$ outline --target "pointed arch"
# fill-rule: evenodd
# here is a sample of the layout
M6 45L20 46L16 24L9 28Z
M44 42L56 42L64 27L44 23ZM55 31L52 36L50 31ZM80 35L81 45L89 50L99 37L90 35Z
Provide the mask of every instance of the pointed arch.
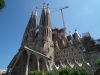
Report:
M40 58L39 61L39 65L40 71L46 71L47 69L45 64L46 64L45 60L42 58Z
M29 61L29 71L34 71L38 69L37 66L37 59L35 55L31 54Z

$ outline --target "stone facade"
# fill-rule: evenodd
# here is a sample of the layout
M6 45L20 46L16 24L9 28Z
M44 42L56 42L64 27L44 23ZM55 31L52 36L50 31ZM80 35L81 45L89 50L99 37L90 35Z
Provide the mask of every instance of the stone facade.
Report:
M61 34L61 30L56 30L58 29L54 30L52 31L54 31L53 35L56 34L57 34L56 37L54 36L53 37L54 40L56 38L56 42L54 41L55 42L54 45L54 51L55 63L57 66L62 65L66 65L72 68L75 67L79 66L80 68L82 66L88 69L90 68L90 63L86 60L85 56L86 56L84 52L86 51L86 50L82 43L82 39L81 41L82 38L78 32L77 31L76 29L74 34L72 34L70 33L66 38L66 35L62 34L64 35L58 35ZM59 41L60 38L60 43ZM66 41L63 41L64 40Z
M43 5L42 14L41 12L40 23L38 27L37 24L37 8L34 13L32 13L31 17L25 31L22 42L21 46L18 52L14 57L11 62L8 66L7 75L28 75L29 71L33 70L44 71L53 70L51 69L55 68L55 64L57 66L61 66L66 65L72 68L75 67L80 66L80 67L82 66L88 69L93 68L91 67L95 64L92 65L92 61L96 61L92 59L96 57L97 59L97 57L99 58L100 56L99 56L95 54L98 52L93 52L91 53L87 52L86 48L83 43L83 37L79 34L77 30L76 29L74 34L70 34L72 33L68 34L70 35L66 34L65 28L59 29L56 28L54 29L51 28L50 15L50 10L48 6ZM100 55L100 52L97 53Z
M36 19L37 17L37 8L34 13L32 13L31 17L25 31L22 42L21 47L19 50L19 51L14 57L8 67L7 74L8 75L28 75L29 71L37 70L40 71L49 71L47 70L51 69L52 66L54 61L54 51L52 37L52 32L50 20L50 14L48 5L46 8L45 6L45 4L43 7L41 16L40 21L40 25L37 31L37 25L36 27L37 23Z

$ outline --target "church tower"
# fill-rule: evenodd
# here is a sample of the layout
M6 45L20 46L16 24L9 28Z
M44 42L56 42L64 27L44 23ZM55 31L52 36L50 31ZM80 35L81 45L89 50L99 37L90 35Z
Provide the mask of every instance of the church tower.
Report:
M32 14L27 25L23 38L22 43L22 47L25 46L31 46L32 48L32 45L35 39L36 34L36 30L37 26L36 27L37 23L37 10L36 8L34 12L32 12Z
M48 63L49 67L51 67L54 61L54 47L52 39L52 32L50 18L50 12L49 5L48 3L46 8L45 4L43 4L42 15L41 13L40 22L38 36L35 41L35 46L36 48L34 49L41 49L39 51L46 55L50 58L50 61Z
M39 38L40 36L42 40L43 38L44 42L46 40L51 41L52 39L52 33L51 26L50 17L50 13L49 4L47 4L47 9L44 3L43 6L41 17L40 20L39 33Z
M41 71L47 71L51 69L54 62L54 47L52 39L52 32L50 20L50 12L49 5L48 3L47 8L44 3L43 6L43 7L40 19L39 29L37 26L37 10L36 8L34 12L32 12L31 18L30 18L25 31L22 42L21 46L18 52L14 57L8 66L7 75L28 75L29 72L34 70Z
M77 30L76 29L74 34L69 33L71 34L67 36L66 35L66 27L65 27L61 29L56 28L54 29L51 28L51 24L50 11L49 4L45 5L45 3L43 3L42 12L40 17L40 21L38 27L37 24L37 7L33 13L32 14L27 25L23 38L20 49L19 50L14 57L8 66L7 73L6 75L29 75L27 74L31 71L46 71L51 70L57 66L63 66L63 64L68 66L72 68L75 67L80 66L78 67L85 66L88 68L90 68L90 64L89 66L85 61L84 56L83 50L86 50L81 42L81 37ZM63 17L63 12L62 14L62 19ZM61 10L62 13L62 9L64 9L63 7ZM63 19L63 23L64 25L64 21ZM86 66L88 65L88 67Z

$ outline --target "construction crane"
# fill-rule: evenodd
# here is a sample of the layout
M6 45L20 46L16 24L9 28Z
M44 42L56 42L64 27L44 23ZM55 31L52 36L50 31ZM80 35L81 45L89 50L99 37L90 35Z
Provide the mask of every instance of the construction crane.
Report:
M66 28L65 21L64 22L64 17L63 10L70 7L66 6L63 8L58 9L61 11L62 20L64 28Z
M68 8L70 7L66 6L62 8L49 8L55 10L57 10L55 11L60 10L62 18L62 22L65 29L66 29L66 25L64 20L64 16L63 11L64 10L67 8ZM41 0L43 1L43 4L45 4L45 0ZM43 8L38 8L36 5L37 9L41 9ZM36 1L37 0L35 0L35 1ZM48 4L47 3L47 5L48 5Z
M63 10L70 7L66 6L62 8L50 8L52 9L56 9L56 11L60 10L62 18L62 22L64 27L65 32L64 32L66 35L66 25L64 19L64 17Z

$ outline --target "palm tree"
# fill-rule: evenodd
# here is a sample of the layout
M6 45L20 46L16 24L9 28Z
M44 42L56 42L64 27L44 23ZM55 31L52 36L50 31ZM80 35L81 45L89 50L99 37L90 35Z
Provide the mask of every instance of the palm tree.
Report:
M0 0L0 10L2 10L3 9L5 5L5 1L4 0Z

